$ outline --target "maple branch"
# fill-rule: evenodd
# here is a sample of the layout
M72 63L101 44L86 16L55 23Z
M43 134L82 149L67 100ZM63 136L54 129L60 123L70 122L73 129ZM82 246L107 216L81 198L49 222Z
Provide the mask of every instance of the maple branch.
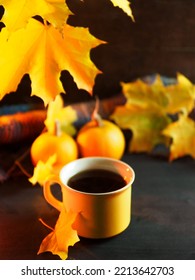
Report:
M23 167L21 163L24 158L25 160L25 158L29 153L30 149L28 148L19 158L14 161L14 163L6 173L7 178L11 175L14 170L15 170L15 169L17 165L22 172L24 174L25 174L29 179L32 175L28 173L26 169Z
M15 162L15 165L19 167L19 168L22 172L22 173L28 177L29 178L33 176L29 173L28 172L17 159Z

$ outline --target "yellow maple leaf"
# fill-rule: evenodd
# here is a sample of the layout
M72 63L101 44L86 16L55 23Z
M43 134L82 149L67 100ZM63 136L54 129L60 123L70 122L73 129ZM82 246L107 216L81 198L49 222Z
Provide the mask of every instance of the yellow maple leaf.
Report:
M174 84L164 87L164 90L168 99L168 103L166 108L166 112L170 114L175 114L181 112L188 114L191 112L194 106L195 92L195 87L185 76L178 72L177 76L177 80L176 84Z
M41 244L39 249L38 254L48 251L50 251L52 254L57 255L63 260L67 259L68 255L68 247L73 245L80 240L77 234L77 231L72 228L72 226L76 218L77 214L72 212L68 212L63 208L60 213L59 217L56 223L55 227L52 232L45 237Z
M42 186L49 176L55 173L53 166L55 164L56 160L56 154L52 155L54 156L49 157L49 159L45 162L39 161L35 167L34 170L33 176L28 180L34 185L37 183L38 183Z
M133 134L132 138L130 142L129 149L132 152L151 152L154 147L159 144L163 144L168 145L167 138L161 134L162 129L164 129L170 122L169 117L157 111L142 110L138 107L132 106L118 106L110 117L113 120L123 129L130 129Z
M147 83L140 79L136 80L135 82L125 83L121 83L123 92L126 98L126 103L122 106L117 106L111 117L122 129L130 129L132 132L132 138L130 142L129 150L133 152L149 152L158 144L165 144L167 147L170 143L170 138L161 132L172 122L171 115L179 114L181 112L187 116L192 110L194 105L195 89L194 85L184 76L182 74L178 74L176 84L164 85L162 78L158 74L152 83Z
M172 139L172 143L170 149L170 161L186 155L189 155L195 158L195 124L194 120L193 120L184 114L179 114L179 119L176 121L170 124L162 131L163 135L164 135L171 138Z
M32 95L36 95L43 99L45 104L47 104L56 97L59 93L64 91L60 78L61 72L63 70L68 70L73 77L78 87L86 90L91 93L96 75L100 72L93 63L90 58L90 50L98 45L102 42L91 35L87 28L73 27L66 24L63 28L63 35L55 28L51 25L45 25L34 19L30 19L26 27L18 30L10 35L9 40L7 40L8 36L8 31L4 27L0 34L0 79L1 84L0 93L0 100L6 94L17 89L17 86L24 74L28 73L31 79Z
M9 31L9 32L13 32L25 26L31 17L38 15L50 23L55 27L62 28L66 21L69 15L73 14L69 9L64 0L7 0L2 0L0 4L4 6L5 12L1 20L3 21Z
M55 134L56 126L56 122L58 122L62 131L68 133L68 134L73 136L76 132L76 130L73 124L72 123L77 120L77 115L75 110L70 106L68 106L64 107L64 103L62 97L59 95L57 95L54 101L51 101L48 106L47 113L47 117L45 121L45 124L49 133L54 134Z
M126 14L132 18L133 21L134 19L131 8L130 7L130 2L127 0L121 0L123 1L119 0L109 0L114 4L112 5L117 6L123 10Z
M178 113L182 111L187 113L191 112L194 105L195 89L194 85L189 81L186 77L179 73L177 76L177 80L175 84L165 86L160 75L156 75L154 82L150 84L143 81L139 79L134 82L126 83L121 83L124 94L127 100L126 104L128 107L128 104L138 106L142 109L148 109L157 110L169 114L174 114Z
M122 89L125 96L127 100L126 105L130 105L139 106L141 110L142 109L148 109L164 111L164 109L168 104L168 98L166 95L166 93L164 85L159 75L156 75L154 82L151 84L149 84L145 82L140 79L137 79L136 81L128 83L121 83Z

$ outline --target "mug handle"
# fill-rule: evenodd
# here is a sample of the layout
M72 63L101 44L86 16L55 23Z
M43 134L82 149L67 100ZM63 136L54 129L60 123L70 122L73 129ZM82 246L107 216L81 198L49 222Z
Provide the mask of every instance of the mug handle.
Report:
M62 189L62 185L60 181L58 176L57 175L53 175L47 179L44 183L43 188L43 193L45 198L47 202L59 211L61 212L63 205L62 201L58 200L52 193L51 190L51 185L55 183L59 184Z

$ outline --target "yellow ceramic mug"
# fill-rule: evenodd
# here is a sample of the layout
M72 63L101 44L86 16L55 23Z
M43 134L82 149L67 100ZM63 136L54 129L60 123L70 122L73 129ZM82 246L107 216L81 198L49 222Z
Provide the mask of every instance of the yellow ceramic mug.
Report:
M86 157L73 161L62 168L60 172L59 178L52 178L47 180L44 185L44 195L46 200L53 206L60 211L63 204L68 212L70 210L78 214L74 226L80 236L90 238L107 238L119 234L127 228L131 219L131 188L135 175L133 169L128 165L122 161L103 157ZM102 169L112 171L120 174L126 180L126 185L123 187L114 191L103 193L94 193L79 191L69 187L67 183L71 177L78 173L90 169ZM51 185L54 183L59 183L62 191L62 201L60 201L54 197L51 191Z

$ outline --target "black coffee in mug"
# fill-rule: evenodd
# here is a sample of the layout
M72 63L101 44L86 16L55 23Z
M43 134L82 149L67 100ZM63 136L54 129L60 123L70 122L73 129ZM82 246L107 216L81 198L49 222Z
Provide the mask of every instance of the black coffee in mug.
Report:
M71 177L68 181L68 186L72 188L73 189L83 192L90 193L105 193L115 191L122 188L127 184L123 177L119 174L109 170L101 169L90 169L88 170L82 171Z

